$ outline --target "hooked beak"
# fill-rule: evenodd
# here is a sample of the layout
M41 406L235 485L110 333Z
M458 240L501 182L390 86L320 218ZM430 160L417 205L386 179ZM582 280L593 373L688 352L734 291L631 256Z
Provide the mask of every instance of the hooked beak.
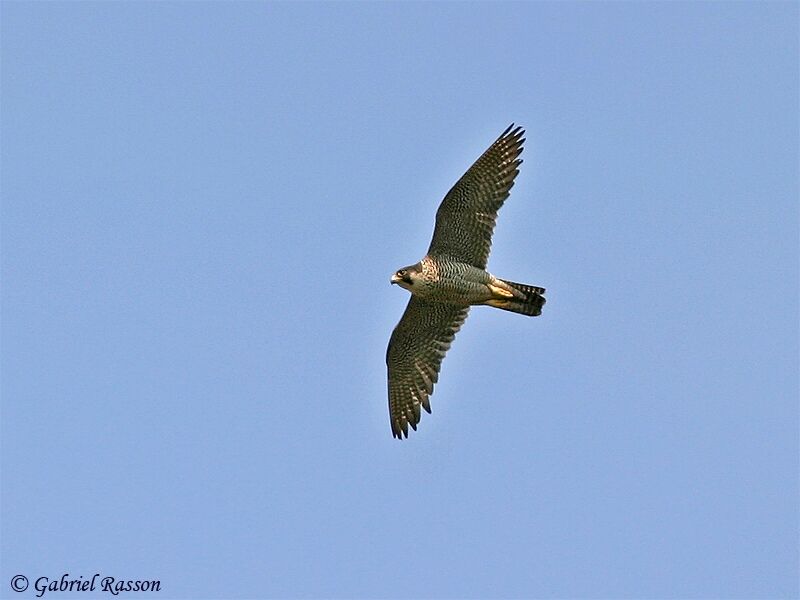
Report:
M402 279L395 274L393 274L390 280L390 283L393 284L398 284Z

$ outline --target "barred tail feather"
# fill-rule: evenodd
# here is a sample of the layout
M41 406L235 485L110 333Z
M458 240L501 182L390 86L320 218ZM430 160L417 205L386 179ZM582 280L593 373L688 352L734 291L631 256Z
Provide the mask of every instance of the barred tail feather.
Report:
M540 287L517 283L506 280L500 280L515 291L520 293L511 298L497 298L487 301L486 304L497 308L530 316L539 316L546 301L544 297L545 289Z

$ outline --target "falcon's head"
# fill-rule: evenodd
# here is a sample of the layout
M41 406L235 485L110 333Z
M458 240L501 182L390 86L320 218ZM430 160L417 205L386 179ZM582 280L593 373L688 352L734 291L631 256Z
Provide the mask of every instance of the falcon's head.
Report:
M401 268L392 276L390 280L392 284L397 284L410 291L413 291L415 283L418 281L422 274L422 268L420 263L417 264Z

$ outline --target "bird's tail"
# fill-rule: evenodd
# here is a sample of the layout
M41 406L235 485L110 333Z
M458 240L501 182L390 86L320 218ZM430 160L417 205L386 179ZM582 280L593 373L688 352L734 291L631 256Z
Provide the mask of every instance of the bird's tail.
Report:
M504 286L500 289L493 288L493 291L499 292L496 297L486 302L486 304L497 308L530 316L539 316L546 301L544 297L545 288L518 283L500 279L495 280Z

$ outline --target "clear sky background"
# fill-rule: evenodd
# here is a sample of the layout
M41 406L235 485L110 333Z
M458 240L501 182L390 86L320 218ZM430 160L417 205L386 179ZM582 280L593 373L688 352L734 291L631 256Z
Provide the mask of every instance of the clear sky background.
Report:
M27 598L10 590L11 577L108 576L162 581L160 598L291 597L791 598L798 594L798 3L182 3L2 2L2 597ZM388 339L409 298L388 277L425 254L440 198L512 120L528 129L523 169L499 219L489 267L496 275L548 288L545 314L535 319L486 308L475 308L446 358L429 414L406 442L393 440L388 422L384 356Z

